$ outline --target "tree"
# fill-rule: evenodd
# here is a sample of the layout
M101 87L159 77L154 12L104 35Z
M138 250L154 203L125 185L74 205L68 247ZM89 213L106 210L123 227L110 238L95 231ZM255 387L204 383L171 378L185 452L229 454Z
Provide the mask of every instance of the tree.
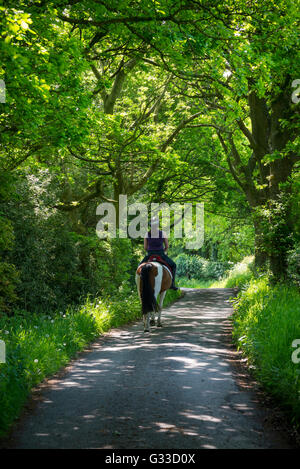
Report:
M297 105L291 99L293 81L300 76L297 54L297 8L291 1L260 1L232 0L228 2L151 0L118 2L94 0L26 3L21 0L17 4L18 10L7 7L3 48L5 56L11 106L6 108L1 120L5 135L1 152L8 169L17 168L23 161L30 166L34 161L58 171L67 188L56 206L70 214L76 222L96 199L116 201L122 192L134 197L150 191L148 201L162 197L168 200L189 201L204 197L217 205L221 198L217 194L225 189L222 206L231 217L238 211L247 217L250 211L255 229L255 254L257 267L263 267L268 261L276 278L286 273L286 254L291 245L295 223L290 215L291 187L295 166L299 159L299 141L297 131L299 115ZM20 86L26 90L24 99L18 99ZM12 57L18 57L18 67L14 70ZM9 76L18 87L15 93ZM194 175L193 179L186 176L187 169ZM9 138L14 140L14 145L7 146ZM229 201L233 203L236 210L229 209Z
M114 202L118 212L118 200L120 194L134 195L143 188L151 177L163 167L166 161L170 161L172 153L172 144L189 124L199 116L198 111L190 113L190 107L173 95L170 79L164 71L145 61L143 56L131 58L122 56L108 62L100 59L101 51L98 50L96 64L92 61L91 66L96 82L91 81L90 85L93 89L94 102L90 112L91 130L89 136L81 146L68 147L71 156L76 159L89 165L90 170L94 172L93 181L84 195L68 204L63 204L59 207L66 210L78 207L81 203L96 197ZM104 193L103 185L112 186L112 193L109 199Z
M1 37L0 48L2 60L0 71L0 78L4 80L6 88L6 102L0 105L0 131L1 139L0 158L1 170L12 171L29 158L48 161L55 150L65 146L74 140L79 141L88 132L88 122L86 118L86 109L89 102L89 98L82 86L82 74L88 66L82 53L80 41L75 37L70 37L67 30L53 17L28 11L25 2L19 1L13 8L1 7Z

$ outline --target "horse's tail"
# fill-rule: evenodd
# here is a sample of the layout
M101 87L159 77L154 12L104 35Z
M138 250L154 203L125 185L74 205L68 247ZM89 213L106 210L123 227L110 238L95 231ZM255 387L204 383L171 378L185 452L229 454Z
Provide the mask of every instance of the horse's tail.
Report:
M142 283L141 294L142 312L143 314L147 314L149 312L155 311L157 304L153 289L150 283L150 274L152 266L151 264L146 264L142 267L140 275Z

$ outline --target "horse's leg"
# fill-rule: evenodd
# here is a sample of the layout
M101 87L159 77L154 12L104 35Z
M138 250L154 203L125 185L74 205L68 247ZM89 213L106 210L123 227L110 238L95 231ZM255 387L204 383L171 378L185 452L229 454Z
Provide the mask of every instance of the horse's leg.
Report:
M162 327L161 320L161 314L163 303L166 293L166 291L164 291L160 293L160 299L158 307L158 314L157 327Z
M144 332L150 332L150 313L146 313L148 314L144 314Z
M154 326L155 324L155 314L153 310L151 313L150 326Z
M150 320L150 326L154 326L155 324L155 313L158 312L158 304L157 302L155 309L156 310L153 310L150 314L151 319Z

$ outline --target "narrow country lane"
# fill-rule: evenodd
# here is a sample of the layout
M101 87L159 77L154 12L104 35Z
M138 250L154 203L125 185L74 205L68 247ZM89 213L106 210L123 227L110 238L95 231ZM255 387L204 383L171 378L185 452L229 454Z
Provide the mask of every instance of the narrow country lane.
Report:
M232 311L229 299L233 292L228 289L185 289L185 296L162 313L163 328L152 328L151 334L144 334L141 321L111 332L94 343L89 352L82 355L70 365L61 377L49 381L42 391L42 398L20 422L11 437L9 448L63 448L150 449L255 448L290 448L289 444L282 435L264 427L264 410L258 405L254 391L241 389L236 382L235 371L230 359L232 352L228 344L229 318Z

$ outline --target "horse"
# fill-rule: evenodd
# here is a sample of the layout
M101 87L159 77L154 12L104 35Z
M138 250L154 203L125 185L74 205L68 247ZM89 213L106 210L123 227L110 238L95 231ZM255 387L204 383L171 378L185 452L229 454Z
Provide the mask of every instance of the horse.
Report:
M166 266L154 261L148 261L139 265L136 272L136 281L139 297L141 302L144 325L144 332L150 332L150 326L155 325L155 312L157 312L157 327L162 327L161 320L161 312L166 292L171 287L172 281L172 276L170 271ZM160 299L158 304L157 299L160 293Z

